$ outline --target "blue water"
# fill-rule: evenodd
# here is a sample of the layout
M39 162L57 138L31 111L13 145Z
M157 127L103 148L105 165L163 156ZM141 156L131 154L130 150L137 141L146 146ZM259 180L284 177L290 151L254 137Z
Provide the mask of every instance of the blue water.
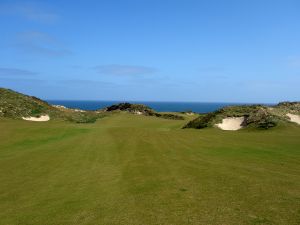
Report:
M176 112L191 111L199 113L206 113L214 111L225 106L234 105L242 105L239 103L214 103L192 102L153 102L133 101L127 101L133 103L142 104L146 105L159 112ZM104 108L111 105L120 103L120 101L89 101L69 100L48 100L49 103L55 105L62 105L69 108L76 108L84 110L95 110L99 109Z

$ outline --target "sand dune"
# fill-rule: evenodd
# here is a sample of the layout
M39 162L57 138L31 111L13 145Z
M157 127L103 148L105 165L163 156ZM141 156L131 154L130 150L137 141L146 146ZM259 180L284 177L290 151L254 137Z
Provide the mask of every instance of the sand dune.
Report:
M51 118L47 115L43 115L39 117L22 117L23 120L32 121L39 122L43 122L51 120L49 119Z
M243 127L242 124L244 121L244 117L228 117L230 118L226 118L222 120L222 123L220 123L216 124L217 127L223 130L238 130L242 128Z

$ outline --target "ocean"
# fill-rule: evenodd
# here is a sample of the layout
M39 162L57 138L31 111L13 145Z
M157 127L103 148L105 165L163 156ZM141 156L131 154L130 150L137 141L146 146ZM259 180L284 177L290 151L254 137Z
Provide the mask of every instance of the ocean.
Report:
M193 102L161 102L139 101L127 101L130 103L142 104L146 105L159 112L175 112L192 111L198 113L206 113L214 111L221 108L225 106L234 105L246 105L241 103L215 103ZM111 105L120 103L120 101L90 101L68 100L47 100L48 103L54 105L61 105L70 108L76 108L84 110L95 110L104 108Z

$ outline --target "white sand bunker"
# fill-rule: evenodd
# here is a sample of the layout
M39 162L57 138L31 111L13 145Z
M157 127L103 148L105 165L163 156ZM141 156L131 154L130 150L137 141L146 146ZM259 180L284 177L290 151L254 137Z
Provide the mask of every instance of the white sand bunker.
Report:
M289 117L291 122L294 122L300 125L300 116L298 115L288 113L288 114L285 115Z
M223 130L238 130L244 127L242 125L245 119L244 117L228 117L230 118L226 118L222 120L222 123L220 123L216 124L217 127Z
M143 113L140 111L134 111L133 113L138 115L142 115Z
M49 121L50 119L51 118L47 115L43 115L39 117L22 117L23 120L31 121L42 122Z

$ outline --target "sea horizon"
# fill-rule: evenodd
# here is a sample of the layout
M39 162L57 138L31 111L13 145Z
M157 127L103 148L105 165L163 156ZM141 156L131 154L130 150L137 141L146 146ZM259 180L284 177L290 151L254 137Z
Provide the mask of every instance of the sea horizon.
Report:
M223 107L234 105L250 105L255 104L272 105L276 103L254 103L232 102L191 102L177 101L179 102L171 101L140 101L128 100L124 101L112 100L111 101L107 100L46 100L49 104L56 105L60 105L64 106L68 108L76 108L84 110L95 110L104 108L114 104L123 103L125 102L139 104L143 104L148 106L159 112L177 112L192 111L198 113L206 113L214 111L219 109Z

